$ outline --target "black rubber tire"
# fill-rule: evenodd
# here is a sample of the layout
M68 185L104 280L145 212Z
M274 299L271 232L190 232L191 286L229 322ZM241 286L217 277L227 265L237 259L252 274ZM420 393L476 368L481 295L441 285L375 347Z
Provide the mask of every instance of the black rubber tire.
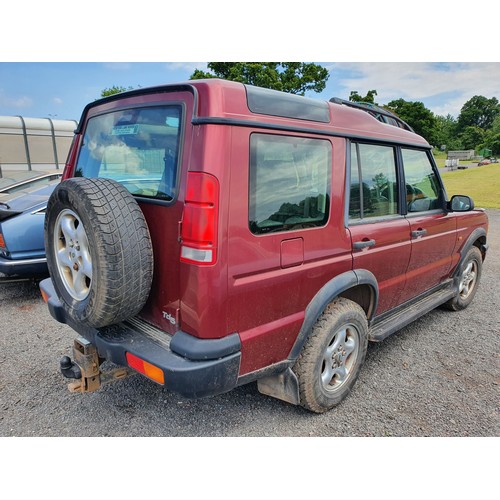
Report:
M102 178L73 178L61 182L56 188L49 199L45 219L45 244L49 271L56 291L66 312L73 321L95 328L112 325L136 315L143 307L150 293L153 274L153 251L148 227L143 214L134 197L120 184L114 180ZM54 237L56 223L60 214L70 211L80 219L87 238L92 271L88 286L87 296L79 300L69 293L57 259L55 246L65 241L65 237ZM71 272L68 265L67 271Z
M476 246L472 246L467 253L465 258L461 266L461 273L463 273L471 263L475 271L475 278L470 292L465 296L459 291L456 296L451 299L443 305L444 308L449 310L456 311L462 310L469 306L475 296L481 277L483 261L481 251ZM463 275L461 275L460 282L462 281Z
M301 406L315 413L322 413L329 410L340 403L350 392L358 377L366 356L368 341L368 324L364 310L356 302L343 298L338 298L331 303L319 318L303 348L293 369L299 381L299 393ZM346 379L337 389L327 390L321 380L321 376L324 367L323 363L325 351L337 333L347 326L357 331L358 343L357 351L352 354L356 357L348 362L351 363Z

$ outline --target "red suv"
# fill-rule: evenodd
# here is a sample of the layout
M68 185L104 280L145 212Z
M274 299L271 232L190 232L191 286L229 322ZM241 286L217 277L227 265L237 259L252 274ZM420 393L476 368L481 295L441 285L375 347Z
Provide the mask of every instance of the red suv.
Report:
M321 413L338 404L352 389L364 361L368 341L380 341L439 305L455 310L467 307L476 293L486 252L487 216L466 196L455 196L448 200L428 143L402 121L382 110L335 99L327 102L215 79L134 90L93 102L84 109L62 179L49 200L45 222L45 239L50 277L39 285L53 317L79 333L73 349L74 361L66 356L60 361L63 374L76 380L69 387L74 391L93 391L105 382L137 372L187 397L214 395L255 380L261 392ZM119 367L102 373L98 368L105 358Z

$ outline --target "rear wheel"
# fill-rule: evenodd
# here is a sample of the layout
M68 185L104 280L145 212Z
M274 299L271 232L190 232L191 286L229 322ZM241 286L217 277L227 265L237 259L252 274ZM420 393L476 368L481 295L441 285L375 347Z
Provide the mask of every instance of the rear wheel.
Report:
M318 320L302 351L294 368L296 374L299 381L299 389L300 403L303 407L317 413L322 413L336 406L348 395L357 379L366 355L368 340L368 326L366 316L362 308L357 304L347 299L339 298L330 304Z
M142 309L149 295L153 271L153 261L152 246L146 221L134 197L120 184L110 179L75 178L64 181L56 187L48 202L45 224L45 241L48 267L54 286L66 312L74 321L96 328L113 324L135 315Z

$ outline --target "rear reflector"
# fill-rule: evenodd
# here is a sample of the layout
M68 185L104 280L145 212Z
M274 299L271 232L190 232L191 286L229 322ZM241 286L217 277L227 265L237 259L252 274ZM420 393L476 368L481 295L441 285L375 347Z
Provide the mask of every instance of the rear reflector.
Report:
M181 253L181 261L191 263L208 265L216 263L217 253L218 223L219 185L217 178L209 174L198 172L189 172L187 179L187 188L183 215L181 237L182 242Z
M128 363L130 367L154 381L164 386L164 375L163 371L159 368L128 352L127 351L126 358Z

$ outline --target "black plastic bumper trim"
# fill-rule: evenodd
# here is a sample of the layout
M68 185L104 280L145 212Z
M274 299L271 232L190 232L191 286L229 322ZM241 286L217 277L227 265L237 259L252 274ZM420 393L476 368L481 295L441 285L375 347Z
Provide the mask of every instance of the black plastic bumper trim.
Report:
M49 312L55 320L68 325L80 335L96 346L100 357L107 359L119 365L127 366L126 353L128 352L162 369L165 381L165 387L188 398L196 398L215 395L227 392L236 387L239 373L241 354L234 337L235 334L229 336L230 340L226 342L220 342L225 339L205 340L197 339L184 332L179 332L173 336L170 343L161 344L152 337L133 328L130 323L122 323L105 328L95 329L74 322L64 309L54 290L52 280L48 278L39 283L40 289L47 295ZM177 348L181 350L183 345L189 347L183 352L197 356L193 359L173 351L170 347L176 338ZM214 353L218 353L218 357L213 359ZM207 352L203 355L203 347Z
M188 334L182 331L178 331L173 336L170 345L171 350L177 354L192 360L208 360L221 358L235 353L241 351L241 344L239 335L235 333L219 339L199 339Z

